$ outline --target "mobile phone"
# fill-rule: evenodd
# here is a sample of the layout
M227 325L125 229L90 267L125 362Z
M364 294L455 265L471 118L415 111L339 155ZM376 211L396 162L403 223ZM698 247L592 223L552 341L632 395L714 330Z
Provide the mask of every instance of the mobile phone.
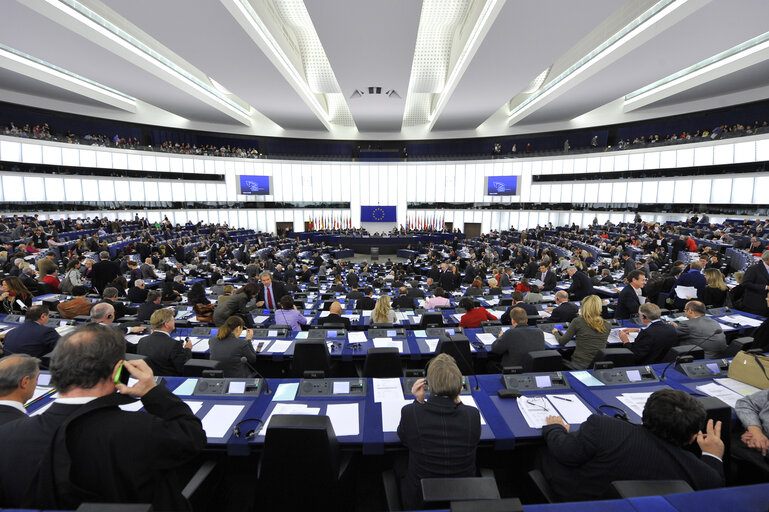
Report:
M122 360L115 374L114 381L116 385L120 383L121 375L122 375L122 371L124 367L124 363Z

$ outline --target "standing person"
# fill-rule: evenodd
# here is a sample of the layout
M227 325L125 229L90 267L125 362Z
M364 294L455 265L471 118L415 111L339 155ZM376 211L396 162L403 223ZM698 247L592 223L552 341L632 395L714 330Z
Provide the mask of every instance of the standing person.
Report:
M211 360L220 361L224 363L223 369L225 378L235 378L252 377L252 372L246 363L252 366L256 363L256 352L251 342L254 333L251 329L247 329L245 338L241 340L240 335L244 328L244 321L238 316L230 316L219 328L216 335L210 338L209 343ZM245 356L246 364L242 361Z
M592 363L598 350L605 348L611 329L611 323L601 317L602 307L601 299L596 295L591 295L582 300L580 315L573 319L565 333L561 334L557 329L553 329L553 334L560 345L565 345L574 337L576 346L569 365L571 368L580 370L588 368Z
M92 286L97 289L100 294L103 293L104 288L117 277L121 275L118 261L117 263L110 260L109 252L105 251L99 252L99 262L93 264L90 274L90 278L92 281Z
M646 275L642 270L634 270L627 275L628 285L623 288L619 294L615 310L615 318L619 320L622 319L629 319L636 315L641 304L642 292L647 280Z
M271 272L265 271L260 274L260 277L262 285L256 297L256 307L263 307L272 310L276 309L280 298L288 294L284 284L278 281L273 281Z
M423 508L420 487L421 478L471 477L476 475L476 450L481 434L480 414L476 408L462 404L460 399L463 377L453 358L446 354L440 354L429 362L427 368L427 379L418 379L411 389L416 401L403 407L397 432L400 439L409 452L407 469L401 483L401 492L404 508L410 510ZM429 398L425 387L429 381Z

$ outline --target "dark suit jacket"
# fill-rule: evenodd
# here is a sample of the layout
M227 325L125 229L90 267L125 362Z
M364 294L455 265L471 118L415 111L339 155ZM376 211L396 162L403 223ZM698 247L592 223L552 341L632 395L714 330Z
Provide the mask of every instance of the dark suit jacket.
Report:
M636 365L644 365L658 363L678 341L678 335L675 327L660 321L655 322L640 330L636 339L633 343L627 344L627 347L636 355Z
M132 402L132 398L116 394L108 395L81 406L55 403L45 412L26 421L22 430L13 423L0 426L0 494L3 506L13 508L76 509L81 501L152 503L156 510L187 510L187 505L181 495L175 472L189 462L206 444L206 436L199 421L182 401L161 384L149 391L142 399L146 412L124 412L116 405ZM57 501L52 494L54 487L52 480L55 476L66 484L55 486L61 496L72 496L70 500ZM61 438L52 443L57 430L71 415L79 419L60 431ZM43 471L37 472L41 460ZM24 500L26 493L32 500Z
M13 407L4 405L0 405L0 426L17 420L24 420L29 418L26 414Z
M448 271L440 273L439 283L442 288L447 291L453 291L456 287L456 282L454 274Z
M123 302L119 301L114 301L102 300L94 304L103 303L107 303L113 306L115 313L115 319L121 318L127 315L133 315L137 313L137 308L127 307Z
M724 485L723 464L713 457L706 455L698 458L692 453L660 439L644 427L606 416L594 414L589 417L576 433L570 434L560 425L547 425L541 430L547 446L547 451L541 461L541 469L556 494L563 500L593 500L603 498L614 480L661 480L666 479L685 480L696 490L720 487Z
M140 304L146 302L147 295L149 290L145 288L143 289L134 286L128 289L127 296L128 300L133 303L138 303Z
M752 265L746 270L743 279L744 292L742 302L746 311L764 316L769 316L769 308L767 308L766 301L767 292L766 287L769 283L769 275L764 266L763 262L760 261Z
M570 322L579 314L579 309L577 305L572 302L566 302L561 304L552 311L548 321L555 323Z
M628 319L637 314L640 305L640 301L633 287L628 285L623 288L619 294L615 311L615 319Z
M500 318L501 325L511 325L510 313L513 308L517 307L521 308L525 310L528 316L538 315L538 311L536 306L529 303L521 302L511 306L505 311Z
M221 340L215 336L210 338L209 343L211 360L220 361L224 363L223 369L225 378L236 378L251 377L251 371L246 365L241 362L241 357L246 357L248 363L253 366L256 362L256 352L251 342L244 339L237 338L231 335Z
M272 282L272 288L273 298L275 309L279 308L279 301L284 295L288 295L288 292L285 287L284 283L274 280ZM264 286L260 286L259 292L256 297L256 302L264 301L265 303L263 307L266 309L268 307L267 302L265 290Z
M676 308L683 309L687 301L686 299L682 299L677 296L675 290L676 286L682 286L693 287L697 289L697 297L695 298L701 299L701 295L707 283L706 279L702 273L698 271L687 271L680 275L670 293L674 296L674 304ZM764 301L766 296L764 293Z
M557 285L557 278L555 274L552 270L548 270L545 275L545 279L543 281L543 291L549 291L554 290ZM534 279L541 279L541 273L538 272Z
M569 295L574 299L572 300L580 301L585 297L594 293L594 291L592 283L587 275L580 271L576 271L572 277L572 283L568 291Z
M120 270L119 263L108 260L102 260L93 264L91 274L92 284L99 292L101 294L106 286L117 277L120 275Z
M422 509L420 479L432 477L472 477L476 475L476 449L481 434L480 415L477 409L463 404L456 404L449 397L431 396L423 403L415 402L403 407L398 432L399 439L409 451L408 472L401 485L404 509Z
M336 314L329 314L328 316L324 317L318 319L318 325L333 324L343 324L345 329L350 330L351 326L350 319Z
M137 314L137 320L141 322L149 321L151 314L158 310L164 308L163 303L145 302L138 307Z
M524 355L531 351L546 350L543 331L538 328L531 328L526 325L520 325L512 329L509 329L500 336L491 346L491 352L502 355L502 366L522 366Z
M371 297L366 296L357 300L355 304L355 309L364 310L373 310L377 302Z
M7 333L4 341L5 353L6 355L22 353L30 355L38 358L52 351L59 338L58 332L54 329L32 321L25 321L20 325Z
M137 354L148 356L149 358L148 362L152 369L155 375L168 376L181 376L183 371L184 364L191 358L191 350L183 348L182 342L161 331L157 331L140 339L137 346Z
M413 309L415 305L415 301L413 297L407 296L399 296L393 299L391 307L394 309Z

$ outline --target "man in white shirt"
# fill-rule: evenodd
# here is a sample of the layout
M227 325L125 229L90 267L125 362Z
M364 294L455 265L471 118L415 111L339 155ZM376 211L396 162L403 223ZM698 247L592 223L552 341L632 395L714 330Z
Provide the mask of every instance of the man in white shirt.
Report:
M36 387L39 374L39 360L26 354L14 354L0 360L0 425L21 419L28 419L24 404L31 399Z

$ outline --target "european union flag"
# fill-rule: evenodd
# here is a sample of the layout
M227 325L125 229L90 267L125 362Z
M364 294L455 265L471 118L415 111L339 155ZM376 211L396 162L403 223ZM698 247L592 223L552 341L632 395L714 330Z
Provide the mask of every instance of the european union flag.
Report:
M361 222L397 222L397 206L361 206Z

